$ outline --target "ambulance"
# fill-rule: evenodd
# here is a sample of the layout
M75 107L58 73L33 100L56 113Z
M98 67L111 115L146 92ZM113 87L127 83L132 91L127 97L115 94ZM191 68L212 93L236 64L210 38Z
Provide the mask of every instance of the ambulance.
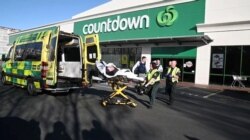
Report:
M0 72L1 74L1 82L4 84L11 84L19 86L27 89L29 95L37 95L38 92L46 91L50 91L54 93L59 92L67 92L72 89L79 88L83 86L88 84L88 68L90 65L94 65L96 61L101 59L101 56L99 42L99 38L97 34L90 35L86 35L84 38L74 34L68 33L61 31L59 27L55 27L55 28L34 32L22 34L16 38L14 42L7 55L7 56L2 55L2 68Z

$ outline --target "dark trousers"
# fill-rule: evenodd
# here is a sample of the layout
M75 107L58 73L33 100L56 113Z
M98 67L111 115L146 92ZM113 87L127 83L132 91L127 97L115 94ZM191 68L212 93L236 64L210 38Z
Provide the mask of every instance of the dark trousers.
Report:
M160 84L158 81L156 84L155 82L154 86L153 84L149 92L148 93L150 100L150 106L152 106L155 102L156 95L158 91Z
M170 95L169 96L169 104L172 104L174 99L173 97L174 91L175 93L176 82L172 82L168 80L166 80L165 93L166 94Z

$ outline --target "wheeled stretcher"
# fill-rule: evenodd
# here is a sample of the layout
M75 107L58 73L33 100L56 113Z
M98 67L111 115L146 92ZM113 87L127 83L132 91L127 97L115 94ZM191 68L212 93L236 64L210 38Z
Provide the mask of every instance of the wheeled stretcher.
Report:
M107 106L108 104L125 105L130 105L132 107L136 107L137 105L134 101L129 98L124 92L124 91L127 87L127 85L126 85L120 81L115 80L110 78L108 82L111 87L112 87L113 91L110 95L103 99L101 103L103 106Z
M103 74L107 79L108 85L112 88L113 92L108 96L104 98L101 102L101 103L103 106L107 106L108 104L121 105L128 105L132 107L136 107L138 105L124 93L124 90L127 89L128 86L127 85L129 80L136 82L143 82L144 80L144 78L138 77L129 70L127 69L121 69L117 68L114 64L111 63L107 64L104 62L96 62L96 65L101 74ZM112 67L113 70L111 71L108 70L108 67Z

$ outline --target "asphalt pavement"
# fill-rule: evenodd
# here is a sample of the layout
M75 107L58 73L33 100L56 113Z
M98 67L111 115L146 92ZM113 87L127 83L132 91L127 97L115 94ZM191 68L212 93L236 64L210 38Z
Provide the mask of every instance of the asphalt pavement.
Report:
M99 84L94 84L92 88L76 90L69 94L58 94L56 95L45 93L33 97L26 94L26 90L10 85L6 86L0 85L0 139L3 140L67 140L209 140L213 139L218 140L248 140L250 136L250 95L246 93L239 93L236 91L222 91L188 87L177 87L174 104L170 106L167 104L168 100L168 96L164 94L164 87L160 88L157 98L156 103L152 109L147 108L149 98L145 95L138 95L129 89L125 93L139 105L134 108L124 105L111 105L104 107L100 105L100 101L105 97L111 93L111 89L104 83Z

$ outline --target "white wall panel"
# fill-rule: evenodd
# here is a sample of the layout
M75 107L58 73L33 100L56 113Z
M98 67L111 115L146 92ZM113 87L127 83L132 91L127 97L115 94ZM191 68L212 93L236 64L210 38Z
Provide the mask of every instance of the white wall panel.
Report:
M74 25L74 24L72 21L71 23L67 22L66 24L61 24L60 26L60 30L65 32L72 33L73 33Z
M196 64L195 79L195 83L198 84L208 85L209 83L210 63L211 47L210 45L206 45L198 47L197 46L197 51Z
M206 0L206 23L216 23L225 22L240 21L249 20L250 18L249 10L250 4L250 0Z

